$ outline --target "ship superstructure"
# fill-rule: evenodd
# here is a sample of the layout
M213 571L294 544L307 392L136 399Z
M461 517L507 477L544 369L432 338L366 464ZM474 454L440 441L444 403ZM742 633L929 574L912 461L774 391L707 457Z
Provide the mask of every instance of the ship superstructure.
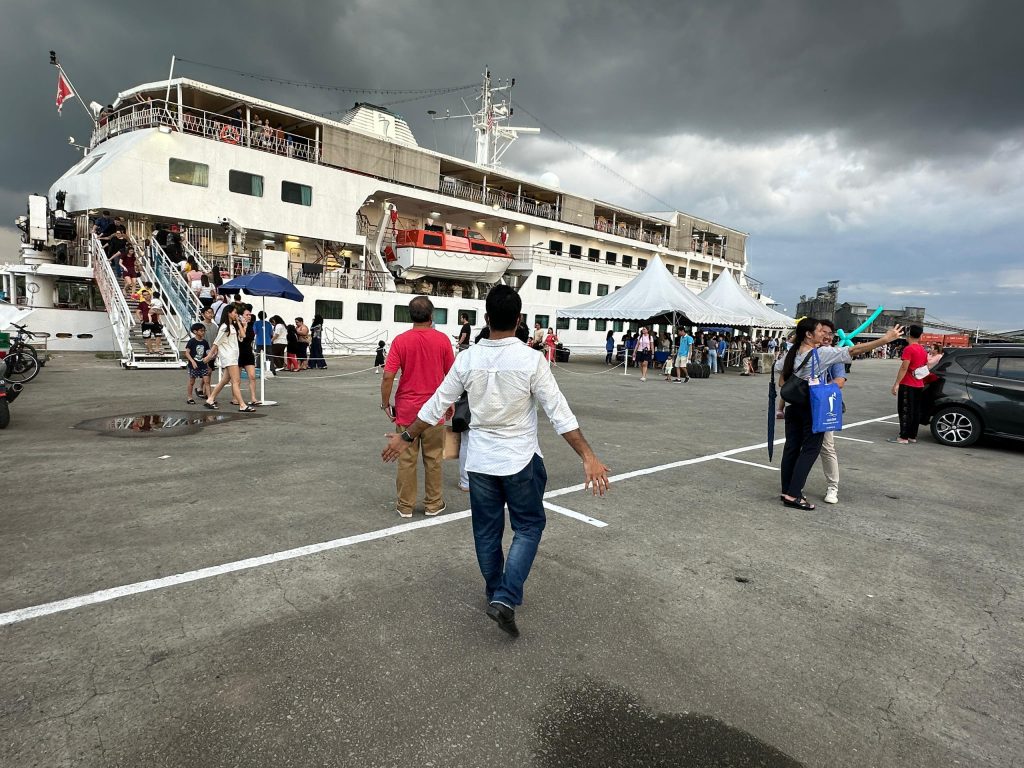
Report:
M99 286L110 282L89 232L97 212L123 216L130 236L142 251L156 250L150 270L183 318L199 306L152 235L162 227L180 231L185 254L203 270L218 265L233 275L262 269L285 275L307 296L303 304L268 302L268 310L288 317L322 315L327 345L339 350L363 351L407 328L409 294L422 293L433 297L438 328L456 333L459 314L467 313L476 327L483 323L483 297L490 285L503 280L521 292L528 325L555 326L555 312L616 290L634 277L656 253L684 286L699 292L724 270L754 293L760 288L746 276L746 234L681 212L644 213L572 193L507 170L497 164L512 138L527 129L508 128L509 102L495 98L489 74L485 72L480 112L474 115L478 160L460 159L420 146L403 117L385 108L361 102L336 121L184 77L125 90L99 119L84 155L50 187L48 206L55 211L58 191L66 193L63 207L78 236L61 244L29 244L36 270L18 264L1 273L5 295L37 309L34 320L56 335L67 324L67 346L126 348L110 302L118 303L108 284L98 296L87 274L91 270ZM617 321L559 321L561 342L576 348L603 348L606 330L623 330ZM115 329L108 344L102 332L78 340L76 329L100 325L98 311L107 312Z

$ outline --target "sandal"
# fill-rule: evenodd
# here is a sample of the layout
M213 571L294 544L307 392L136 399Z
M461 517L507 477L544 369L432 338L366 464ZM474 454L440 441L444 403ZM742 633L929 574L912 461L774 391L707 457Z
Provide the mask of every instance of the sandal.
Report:
M190 398L186 400L186 404L193 405L197 404L196 403L196 401L194 399Z
M783 497L782 501L785 507L800 509L806 511L810 511L816 509L815 505L809 502L804 498L791 500Z
M262 402L257 400L256 400L248 402L250 403L247 404L252 407L256 407L262 405Z
M240 408L239 411L240 413L245 412L255 412L256 408L250 405L244 408Z
M215 402L213 403L208 402L204 401L203 406L208 409L213 410L217 410L218 406Z

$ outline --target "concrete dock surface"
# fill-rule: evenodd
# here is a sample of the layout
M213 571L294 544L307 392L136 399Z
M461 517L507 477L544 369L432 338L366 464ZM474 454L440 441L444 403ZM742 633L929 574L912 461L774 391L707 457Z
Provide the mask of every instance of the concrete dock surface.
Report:
M840 504L823 505L824 479L817 464L806 487L814 512L784 508L778 501L781 444L770 463L765 448L768 377L725 374L678 384L607 369L599 358L574 360L554 373L590 442L616 478L605 499L584 494L580 461L541 415L541 443L549 475L548 525L517 618L522 635L513 641L486 618L483 585L473 551L468 494L458 491L456 462L445 462L445 514L402 520L395 512L394 468L379 459L390 424L379 409L379 381L366 358L330 359L328 369L268 378L266 395L280 404L222 423L192 424L210 412L184 403L185 371L133 372L85 353L56 356L11 407L12 423L1 435L4 492L0 504L0 766L895 766L1024 766L1023 445L985 440L965 450L938 446L924 427L917 445L893 445L895 361L857 361L846 389L848 427L837 441L841 469ZM108 432L77 428L84 421L111 418ZM227 388L218 414L231 414Z

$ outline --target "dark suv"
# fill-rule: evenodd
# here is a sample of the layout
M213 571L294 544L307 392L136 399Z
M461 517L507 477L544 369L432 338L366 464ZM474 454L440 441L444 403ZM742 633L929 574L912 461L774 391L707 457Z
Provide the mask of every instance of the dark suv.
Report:
M927 395L930 405L930 430L937 442L950 446L966 447L974 444L984 434L1024 441L1024 345L987 345L961 349L948 349L933 371L939 379L930 384Z

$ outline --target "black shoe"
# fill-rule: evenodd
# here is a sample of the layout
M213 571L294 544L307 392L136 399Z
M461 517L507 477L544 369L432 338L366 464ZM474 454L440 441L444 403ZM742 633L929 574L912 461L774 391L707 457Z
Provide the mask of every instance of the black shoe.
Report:
M519 631L515 622L515 613L513 609L499 602L494 601L489 603L486 613L492 619L497 622L499 628L514 638L519 636Z

